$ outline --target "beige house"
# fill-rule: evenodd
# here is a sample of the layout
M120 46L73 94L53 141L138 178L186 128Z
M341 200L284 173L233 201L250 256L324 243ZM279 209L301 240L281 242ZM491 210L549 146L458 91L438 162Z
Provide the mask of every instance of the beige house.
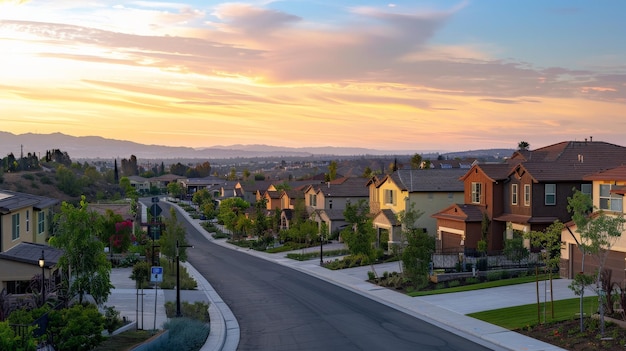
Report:
M374 178L368 183L369 191L370 211L374 219L374 225L378 233L377 243L399 244L401 240L401 224L398 220L398 214L413 206L414 209L422 213L415 224L417 228L422 228L431 235L436 235L437 221L431 216L441 209L455 203L462 202L464 198L464 186L460 178L466 173L468 169L453 168L451 169L421 169L399 170L380 179Z
M624 194L626 194L626 165L617 167L583 177L586 181L592 181L592 198L595 212L602 210L605 214L624 216L625 214L623 203ZM561 252L560 273L561 277L571 279L578 273L582 271L582 253L579 248L580 237L574 222L568 222L560 237L563 244ZM604 267L612 270L612 281L621 283L626 280L626 227L621 236L611 249ZM596 258L592 255L588 255L585 259L584 272L591 274L595 272L599 265Z
M49 235L49 229L52 219L52 208L60 202L55 199L34 195L4 190L0 190L0 252L6 251L22 242L40 243L44 244Z

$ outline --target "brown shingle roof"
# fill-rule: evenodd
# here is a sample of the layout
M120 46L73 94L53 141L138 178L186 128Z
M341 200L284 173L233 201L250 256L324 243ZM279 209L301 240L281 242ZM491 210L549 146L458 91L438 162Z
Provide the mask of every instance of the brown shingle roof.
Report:
M626 181L626 164L621 166L617 167L606 170L600 171L583 177L584 180L592 180L590 181L599 180L622 181Z
M533 178L540 182L555 181L580 181L587 175L600 171L616 167L626 163L626 147L598 141L591 142L587 142L569 141L571 142L563 142L542 148L531 152L527 161L523 162L521 166L530 173Z
M460 179L463 175L467 173L467 169L454 168L452 169L423 169L399 170L391 174L391 179L403 190L410 192L448 192L463 191L464 187L463 183Z

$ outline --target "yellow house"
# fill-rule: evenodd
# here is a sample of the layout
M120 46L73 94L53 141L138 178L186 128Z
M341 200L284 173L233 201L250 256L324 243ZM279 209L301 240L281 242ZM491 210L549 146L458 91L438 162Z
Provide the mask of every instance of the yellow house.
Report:
M0 190L0 252L6 251L22 242L40 243L44 245L49 234L49 229L52 219L52 207L60 202L55 199L34 195L4 190Z
M624 194L626 194L626 166L624 165L586 176L582 179L592 182L592 198L595 212L600 210L609 215L618 215L623 216L625 213L623 203ZM568 222L561 235L562 246L560 268L560 277L572 279L575 275L583 270L582 263L582 254L577 244L581 241L574 222ZM611 248L604 267L612 270L612 280L617 283L626 280L626 229L621 236ZM588 255L585 259L584 273L595 273L599 266L596 257Z
M464 199L464 185L460 179L467 171L466 169L454 168L452 169L423 169L399 170L380 179L374 178L368 183L370 198L370 211L373 217L373 223L377 231L377 244L381 245L386 242L390 245L400 244L402 240L401 235L402 231L401 224L398 220L398 215L403 211L411 207L422 214L414 225L418 228L423 228L429 235L436 235L437 224L436 219L431 216L441 209L456 203L462 203Z

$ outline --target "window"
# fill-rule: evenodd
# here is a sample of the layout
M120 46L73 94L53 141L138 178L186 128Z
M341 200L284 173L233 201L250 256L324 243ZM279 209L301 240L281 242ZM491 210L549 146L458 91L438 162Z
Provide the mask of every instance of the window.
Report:
M581 192L584 194L588 194L586 195L592 196L592 184L581 184Z
M26 212L26 220L25 218L26 224L26 231L27 233L30 232L30 212L28 209Z
M622 196L618 195L612 195L610 192L612 185L610 184L600 184L599 205L600 209L605 210L623 212L622 200Z
M479 204L481 201L481 192L482 184L477 182L473 182L471 185L471 202L474 203Z
M43 212L38 212L37 217L38 215L38 234L40 234L44 233L45 229L45 213Z
M530 206L531 200L531 196L530 192L531 190L531 185L529 184L525 184L524 187L524 205L526 206Z
M556 184L545 184L545 205L555 205L556 203Z
M20 217L19 213L17 213L12 215L12 240L16 240L19 238L20 234Z
M316 205L316 194L310 194L309 201L310 199L310 206L311 206L315 207Z
M384 200L385 204L391 204L395 205L396 203L395 195L395 191L390 189L386 189L384 193Z
M518 203L518 184L512 184L511 187L511 204L513 205L517 205Z
M329 203L329 209L332 209L333 203L332 204L332 199L330 199L328 203Z

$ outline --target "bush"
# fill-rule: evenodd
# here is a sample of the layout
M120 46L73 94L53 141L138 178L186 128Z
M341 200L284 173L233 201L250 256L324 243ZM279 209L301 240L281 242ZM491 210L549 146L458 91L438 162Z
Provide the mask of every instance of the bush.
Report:
M480 279L477 277L469 277L465 279L465 283L468 284L475 284L480 282Z
M487 281L494 281L502 279L503 276L502 271L490 271L492 272L488 272L486 276Z
M158 347L153 350L160 351L172 350L181 351L192 351L199 350L205 343L209 333L209 326L206 324L192 319L184 318L174 318L176 319L171 319L163 325L169 332L169 337Z
M488 269L488 260L485 258L480 258L476 263L476 269L480 271L487 271Z
M368 276L368 280L372 281L376 279L375 273L373 271L369 271L367 272Z
M77 304L70 308L58 311L54 310L50 312L47 333L53 337L53 343L56 349L82 351L90 350L99 344L104 340L102 333L104 329L104 317L100 314L95 305L84 305Z
M461 282L458 280L453 280L448 282L448 286L449 288L456 287L461 285Z
M120 318L120 312L116 310L113 306L104 306L104 313L105 311L104 319L105 317L104 323L104 327L110 334L114 331L123 326L123 322Z
M29 180L32 180L30 181L34 180L34 176L31 174L22 174L22 178Z
M209 305L208 303L198 301L192 304L186 301L181 301L181 313L183 317L188 318L202 322L209 323L210 319L208 311ZM165 303L166 314L168 318L172 318L176 317L176 307L175 302L169 301Z

